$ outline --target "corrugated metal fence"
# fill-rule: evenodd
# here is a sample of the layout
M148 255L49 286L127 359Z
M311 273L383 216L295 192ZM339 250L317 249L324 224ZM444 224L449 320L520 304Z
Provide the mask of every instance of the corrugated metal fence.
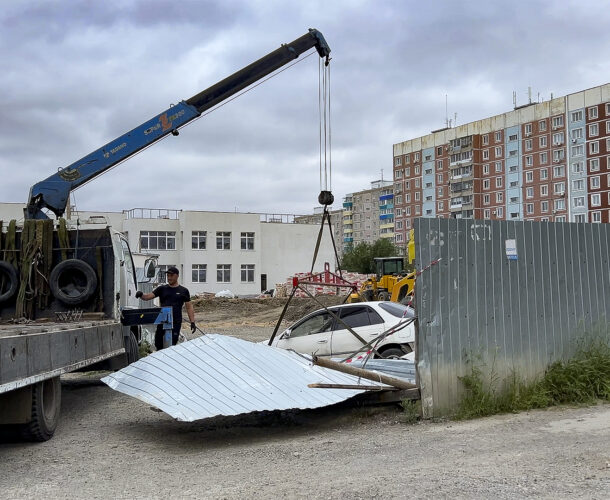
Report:
M610 275L608 269L610 242L610 225L542 222L439 219L420 218L415 221L416 268L423 271L416 281L416 296L419 326L418 335L418 371L424 415L429 417L450 414L457 406L462 389L459 377L470 372L470 362L499 381L506 380L514 373L526 380L542 374L551 362L569 356L577 340L593 332L608 335L606 319L610 310Z

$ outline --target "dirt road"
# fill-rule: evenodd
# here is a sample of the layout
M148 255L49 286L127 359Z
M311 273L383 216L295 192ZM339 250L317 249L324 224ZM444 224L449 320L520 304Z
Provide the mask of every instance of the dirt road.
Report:
M607 498L610 487L610 405L571 409L565 408L493 417L469 422L426 422L408 426L397 407L357 408L346 405L312 411L271 412L259 415L212 419L197 423L180 423L134 399L113 391L99 382L100 375L73 377L63 382L62 419L54 439L42 444L0 442L0 489L3 498L430 498ZM198 319L205 328L228 333L253 340L268 338L272 325L234 325L209 310Z

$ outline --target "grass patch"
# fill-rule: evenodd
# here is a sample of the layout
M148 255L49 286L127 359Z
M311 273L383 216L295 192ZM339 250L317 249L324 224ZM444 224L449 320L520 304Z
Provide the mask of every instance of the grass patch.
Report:
M417 400L411 400L406 398L401 401L400 405L404 412L404 420L406 424L411 425L416 423L421 417L421 401Z
M139 358L143 358L147 356L152 353L152 348L151 344L147 341L146 340L142 340L139 345Z
M474 363L470 362L470 372L459 378L465 390L455 416L458 419L468 419L502 413L516 412L562 404L588 404L600 400L610 401L610 346L605 341L594 341L585 346L578 347L570 360L551 363L542 378L526 383L514 373L504 381L499 380L493 366L487 381L482 369Z

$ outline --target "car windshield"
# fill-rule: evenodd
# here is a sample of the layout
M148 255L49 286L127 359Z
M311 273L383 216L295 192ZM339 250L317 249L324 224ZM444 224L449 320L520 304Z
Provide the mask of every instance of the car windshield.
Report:
M379 306L387 312L394 316L401 318L404 317L414 317L414 310L402 304L393 302L378 302Z

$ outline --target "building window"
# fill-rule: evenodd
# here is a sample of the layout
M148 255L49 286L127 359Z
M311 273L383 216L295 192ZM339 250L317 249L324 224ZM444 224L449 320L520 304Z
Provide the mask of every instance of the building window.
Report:
M546 168L542 168L539 172L540 180L546 180L548 177L548 169Z
M534 196L534 188L532 187L527 187L526 190L526 198L533 198Z
M580 110L571 113L571 121L574 122L582 121L583 117L582 112L582 110Z
M231 250L231 232L216 232L216 249L221 250Z
M576 191L582 191L585 189L584 180L585 179L578 179L573 181L573 190Z
M500 142L502 139L502 135L501 131L497 131L496 133L495 131L495 142Z
M421 193L419 192L415 192L414 197L415 201L419 201L421 197Z
M530 123L526 124L525 124L524 128L524 132L526 136L528 136L532 134L532 124Z
M529 155L525 157L526 161L526 166L533 166L533 157L530 155Z
M558 115L560 116L553 117L552 120L552 126L554 129L557 128L562 127L564 122L563 119L563 115Z
M557 194L561 194L565 193L565 183L563 182L557 182L559 183L554 183L553 188L554 186L554 193Z
M591 137L598 136L599 134L599 127L597 123L595 123L589 125L589 136Z
M601 213L600 211L596 211L591 213L591 222L596 223L601 223Z
M490 209L485 209L484 212L484 217L485 219L489 219L490 217Z
M517 134L513 134L509 136L509 141L516 141L518 138Z
M546 164L548 161L548 153L546 152L544 152L539 154L540 162L540 164Z
M411 155L407 154L405 156L405 164L409 164L410 162L410 156Z
M443 168L443 161L441 160L437 160L436 164L437 168L437 170L442 170Z
M495 162L495 172L502 172L502 163L500 162Z
M242 264L241 267L241 282L248 283L253 283L254 281L254 270L255 266L252 264Z
M436 152L437 156L441 156L442 154L442 146L438 146Z
M502 147L495 147L495 157L497 158L502 156Z
M565 167L563 166L556 166L554 167L553 168L553 177L555 178L560 177L564 177L565 175Z
M405 215L406 214L408 216L412 215L411 214L411 207L406 207Z
M418 152L414 154L414 162L418 162L420 159L420 153Z
M498 207L496 210L498 219L503 217L503 207Z
M484 145L488 145L489 143L489 138L488 134L484 134L482 137L482 144Z
M444 202L440 201L441 202L437 202L437 210L440 211L444 210Z
M419 175L420 173L420 166L415 166L414 169L414 173L415 175Z
M547 125L545 120L542 120L538 122L539 131L546 131L547 129Z
M205 283L207 280L207 264L192 264L192 283Z
M175 232L171 231L140 231L140 249L145 250L176 250L176 243Z
M490 201L490 196L489 194L485 194L484 197L484 203L485 205L489 205Z
M444 189L443 187L439 187L438 189L437 187L437 195L440 197L444 196Z
M575 173L583 173L584 171L583 162L574 162L572 165L572 171Z
M591 206L596 207L600 206L601 204L601 195L598 193L594 194L592 194L590 200L591 198Z
M534 182L533 181L533 172L531 171L527 171L529 172L525 172L525 179L526 183Z
M565 156L564 157L565 154L563 149L559 149L557 150L553 150L553 161L556 162L563 160Z
M599 153L599 141L589 142L589 153L591 154L595 154Z
M192 249L201 250L206 250L206 245L207 231L192 231Z
M579 196L581 197L575 197L573 200L573 206L576 208L585 206L585 200L584 196Z
M403 177L403 171L401 170L396 170L394 173L394 178L395 180L400 179Z
M541 185L540 188L540 196L548 196L548 185Z
M589 159L589 168L591 172L598 171L599 171L600 168L599 163L599 158Z
M497 192L496 195L496 203L502 203L503 201L503 193L501 192Z
M559 132L561 133L554 133L552 136L552 141L554 146L562 145L564 141L564 137L563 132Z
M526 204L526 210L527 214L533 214L534 210L534 206L533 203L530 203Z
M584 153L584 146L582 145L575 145L577 146L572 146L572 156L582 156Z
M526 139L525 142L525 150L527 151L531 151L533 147L531 139Z
M597 106L592 107L588 108L588 115L589 119L597 119L598 117L598 110Z
M415 208L415 215L420 215L421 211L421 209L420 205L416 205Z
M581 128L576 128L571 131L571 136L573 141L575 141L582 138L583 129Z
M405 170L405 177L410 177L410 167L406 167Z
M217 264L217 283L227 283L231 282L231 264Z
M546 136L541 136L539 139L539 146L540 148L547 147L547 136L545 135Z
M410 203L411 199L411 194L409 193L408 192L405 196L405 203Z
M542 201L541 204L541 212L543 213L547 213L549 209L549 206L548 201Z
M503 184L503 178L501 177L496 177L495 182L496 189L497 188L501 188Z
M442 184L443 182L443 174L437 174L437 183Z
M421 184L421 182L420 178L416 178L415 181L415 188L420 188Z
M489 164L484 164L483 167L483 174L485 175L489 174Z
M254 250L254 232L241 232L241 249L244 250Z
M599 189L600 187L600 177L598 176L594 176L590 177L590 188L593 189Z
M585 221L585 214L575 214L574 217L574 222L579 223L584 223Z
M395 166L400 166L402 163L401 157L396 157L395 160Z
M178 267L174 264L167 264L163 265L157 265L156 267L159 272L159 276L160 276L163 283L167 283L166 274L167 274L167 270L171 267Z
M554 209L555 211L564 210L565 208L565 200L563 199L555 199L554 202Z
M485 160L489 159L489 151L488 149L484 149L482 155L483 153L483 159Z
M484 179L483 182L483 189L489 189L490 187L490 180L488 179Z

